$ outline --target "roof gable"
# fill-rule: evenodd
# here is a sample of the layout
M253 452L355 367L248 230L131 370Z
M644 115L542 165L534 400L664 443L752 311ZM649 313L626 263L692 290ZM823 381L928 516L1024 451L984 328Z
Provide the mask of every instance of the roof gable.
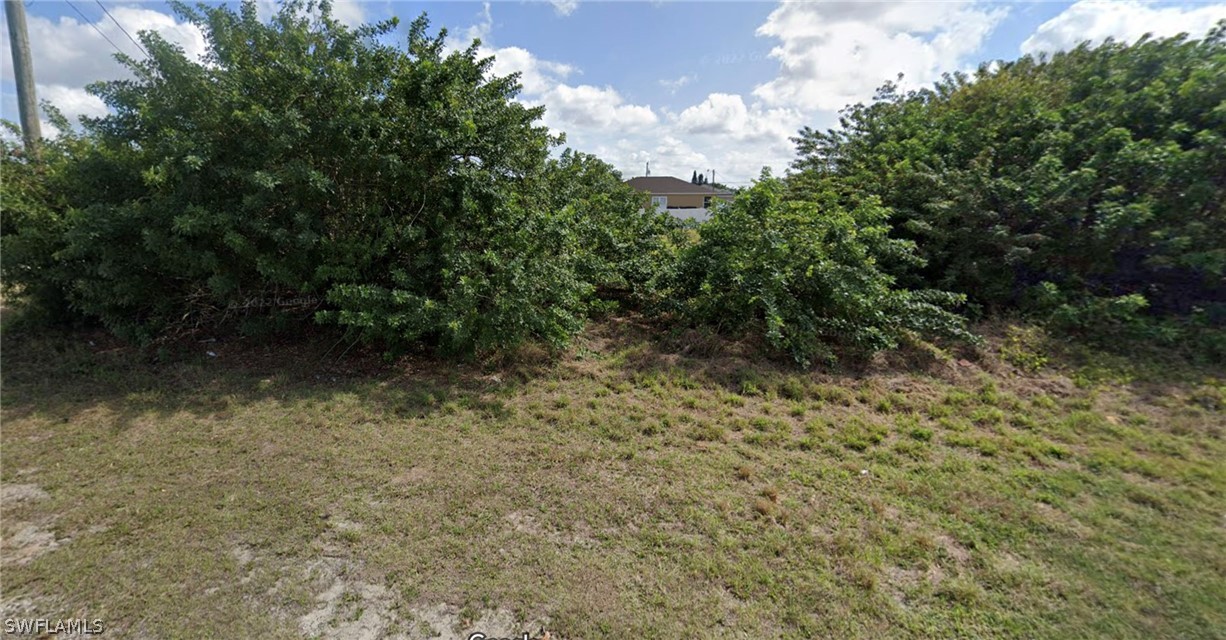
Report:
M647 176L633 178L625 182L635 190L657 194L692 194L725 196L732 195L731 192L716 189L709 185L699 185L670 176Z

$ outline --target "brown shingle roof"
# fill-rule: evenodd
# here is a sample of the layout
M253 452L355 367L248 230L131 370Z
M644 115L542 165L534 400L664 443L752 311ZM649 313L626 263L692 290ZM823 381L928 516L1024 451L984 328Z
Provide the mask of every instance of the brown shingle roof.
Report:
M731 192L716 189L709 185L698 185L670 176L650 176L648 177L636 177L628 180L627 184L637 190L660 195L692 194L730 196Z

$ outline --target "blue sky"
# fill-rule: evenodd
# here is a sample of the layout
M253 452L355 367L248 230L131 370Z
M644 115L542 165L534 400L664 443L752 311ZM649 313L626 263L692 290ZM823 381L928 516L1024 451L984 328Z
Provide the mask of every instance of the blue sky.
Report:
M335 14L351 24L398 16L404 25L425 11L435 28L447 27L454 48L481 37L484 53L495 56L497 74L521 72L524 89L519 100L548 107L544 123L567 134L567 145L599 155L630 176L641 175L649 161L654 175L689 177L692 171L714 171L721 182L746 184L766 165L781 174L793 154L789 138L800 126L832 127L842 106L870 98L874 88L902 72L905 87L925 86L946 72L974 68L979 62L1071 47L1084 40L1134 39L1147 32L1203 34L1217 19L1226 19L1226 0L1175 3L1132 0L1061 2L983 2L972 0L833 2L653 2L562 0L531 2L409 2L337 0ZM118 26L134 34L141 29L156 29L196 54L205 46L195 28L176 20L165 3L102 0L116 20L108 19L96 0L32 0L27 7L39 94L73 116L102 114L106 108L82 89L89 81L120 76L123 72L109 57L117 48L140 55ZM17 120L6 27L0 83L0 118ZM260 0L264 15L274 10L272 0Z

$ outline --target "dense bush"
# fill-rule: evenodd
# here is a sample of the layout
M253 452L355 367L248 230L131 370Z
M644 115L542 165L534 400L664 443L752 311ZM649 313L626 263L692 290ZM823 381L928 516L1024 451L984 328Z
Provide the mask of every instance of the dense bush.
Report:
M208 58L201 65L154 33L142 34L148 60L121 59L135 78L90 86L114 111L106 117L84 121L86 144L56 170L63 177L5 226L6 284L27 287L51 279L76 310L127 336L144 340L186 326L238 317L262 322L304 319L304 308L252 307L254 300L324 300L315 319L340 324L389 347L424 341L454 352L512 344L529 337L560 344L580 328L592 284L580 268L580 240L573 228L577 204L566 210L544 185L561 180L546 159L556 141L538 121L543 111L512 100L519 88L515 77L493 78L475 46L446 54L443 33L428 38L424 17L410 27L406 51L379 43L394 21L352 30L330 18L327 8L288 2L269 24L258 20L254 3L245 3L239 15L223 7L174 8L208 35ZM609 203L596 215L609 218L617 206ZM622 207L637 212L619 191ZM37 183L21 180L22 194Z
M557 160L550 160L545 189L550 198L549 209L559 211L573 232L578 246L577 270L580 278L596 286L602 297L623 298L637 304L652 303L662 281L668 277L676 260L677 233L680 226L676 219L649 206L647 196L624 183L620 174L608 164L589 154L580 153L567 149Z
M853 208L843 208L835 198L812 194L809 200L785 200L783 183L766 173L753 187L741 193L731 205L717 207L711 220L699 228L699 241L683 251L676 284L688 318L728 330L760 329L770 345L791 355L801 366L833 358L832 346L863 355L895 346L904 331L969 338L961 318L947 309L962 302L963 296L937 291L910 291L895 287L894 278L877 267L880 259L915 262L913 243L889 238L888 211L872 199L866 199Z
M759 331L770 345L806 365L844 351L865 354L892 347L908 332L969 338L954 308L968 297L983 310L1024 307L1079 335L1128 335L1174 344L1226 317L1226 23L1201 40L1178 38L1101 46L981 68L974 77L951 75L932 89L902 94L888 85L872 104L848 108L837 131L801 131L796 171L782 182L767 175L695 230L657 212L605 162L571 150L551 158L559 141L539 122L544 108L519 104L517 77L494 78L476 46L448 52L444 33L428 36L424 17L411 24L404 49L382 43L396 21L351 29L330 18L328 3L288 2L269 23L258 19L253 1L236 13L224 7L173 5L208 36L208 59L196 62L154 33L142 33L147 60L123 59L133 78L90 86L112 111L47 144L40 163L22 158L8 142L3 150L2 283L60 317L94 318L121 335L144 341L197 326L236 322L249 331L313 321L331 323L392 350L421 343L454 353L509 347L529 338L564 345L592 310L628 303L727 331ZM1209 354L1226 352L1218 332L1202 343ZM1146 321L1143 314L1178 316L1178 320Z
M916 241L925 265L885 264L907 286L932 286L965 293L988 310L1022 305L1036 297L1035 287L1055 286L1065 300L1062 308L1114 316L1125 311L1222 319L1226 310L1226 23L1222 23L1203 39L1174 38L1078 48L1068 52L981 67L974 77L951 75L931 89L902 93L888 85L873 103L846 109L839 129L823 132L805 129L797 140L800 153L790 185L798 197L830 189L849 199L873 194L895 212L895 236Z
M0 200L4 212L0 219L0 245L2 252L0 263L0 280L7 294L18 293L42 313L44 321L66 320L69 314L60 284L54 274L59 269L54 254L61 248L64 229L63 207L51 187L63 165L65 154L64 139L41 149L42 162L29 162L20 144L20 130L12 126L10 139L0 138Z

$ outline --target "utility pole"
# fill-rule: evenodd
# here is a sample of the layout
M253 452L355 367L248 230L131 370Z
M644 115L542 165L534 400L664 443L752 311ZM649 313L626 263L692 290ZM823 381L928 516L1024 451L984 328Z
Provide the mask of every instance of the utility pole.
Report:
M12 53L20 119L27 156L32 159L38 159L38 144L41 137L40 123L38 118L32 62L26 20L25 7L22 0L4 0Z

